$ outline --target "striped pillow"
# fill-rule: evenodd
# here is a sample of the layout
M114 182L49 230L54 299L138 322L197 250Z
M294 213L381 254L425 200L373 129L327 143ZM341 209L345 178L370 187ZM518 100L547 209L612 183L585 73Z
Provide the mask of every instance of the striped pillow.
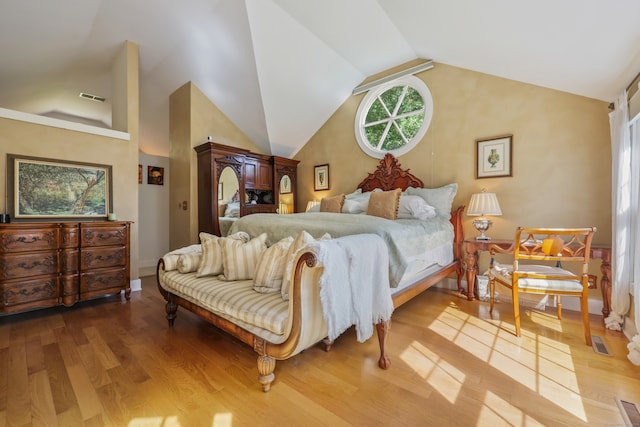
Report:
M225 238L221 238L215 235L202 232L198 234L201 242L202 250L201 260L196 273L196 277L199 277L211 275L217 276L223 273L223 261L222 250L219 241L228 239L243 242L248 242L250 238L248 234L244 232L239 232Z
M246 243L244 241L228 238L223 238L219 239L219 244L222 251L223 276L221 279L229 281L253 279L256 267L263 252L267 249L265 242L268 234L264 233Z
M188 254L182 254L178 256L177 263L177 268L178 272L183 273L187 273L197 271L200 264L201 257L201 253L192 253Z
M261 256L254 274L254 290L261 293L281 292L282 281L284 273L286 256L289 248L293 242L293 237L286 237L268 248Z
M222 261L222 255L219 243L220 237L202 232L198 234L201 242L202 250L201 261L196 273L197 277L212 275L218 275L223 272Z

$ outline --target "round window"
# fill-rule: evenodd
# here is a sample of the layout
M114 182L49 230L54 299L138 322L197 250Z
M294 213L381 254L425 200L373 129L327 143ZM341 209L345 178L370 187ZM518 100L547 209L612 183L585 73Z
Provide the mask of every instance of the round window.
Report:
M424 136L430 124L433 111L433 102L431 94L425 83L415 76L405 76L370 90L361 102L356 115L355 130L356 138L361 149L370 156L381 159L388 152L397 157L410 151Z

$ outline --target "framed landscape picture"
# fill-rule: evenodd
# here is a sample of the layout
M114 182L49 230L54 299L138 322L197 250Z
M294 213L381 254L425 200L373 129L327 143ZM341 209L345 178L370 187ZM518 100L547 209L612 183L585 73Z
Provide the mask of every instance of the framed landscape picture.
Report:
M30 157L8 154L7 161L8 206L16 219L43 218L106 218L112 207L112 166L106 165L74 162L63 160Z

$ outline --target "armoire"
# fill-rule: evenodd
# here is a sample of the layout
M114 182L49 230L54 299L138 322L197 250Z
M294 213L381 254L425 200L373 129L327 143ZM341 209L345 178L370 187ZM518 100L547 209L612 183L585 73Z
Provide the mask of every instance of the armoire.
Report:
M207 142L194 148L197 154L198 186L198 230L221 236L220 218L223 214L223 210L230 200L239 204L239 216L257 213L295 213L297 203L297 166L299 161L282 157L254 153L248 150L212 142Z

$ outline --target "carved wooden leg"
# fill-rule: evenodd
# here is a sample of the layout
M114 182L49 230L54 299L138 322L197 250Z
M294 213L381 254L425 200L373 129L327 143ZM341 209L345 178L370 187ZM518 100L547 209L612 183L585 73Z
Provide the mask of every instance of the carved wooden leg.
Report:
M259 376L259 381L262 385L263 391L267 392L271 389L271 385L275 378L274 369L275 371L276 360L272 357L259 355L257 361Z
M173 326L174 322L175 319L177 315L176 314L178 307L178 305L174 302L170 300L168 300L166 305L165 308L167 314L166 317L170 326Z
M130 286L128 286L125 290L125 298L127 301L130 300L131 290Z
M376 327L380 350L380 357L378 365L382 369L388 369L390 366L390 360L386 353L385 346L387 333L388 333L390 321L382 321L378 323L377 322Z
M325 352L329 352L331 349L334 342L334 340L330 340L328 337L322 340L323 347Z
M467 253L466 260L466 266L467 288L467 298L469 301L473 301L475 296L474 291L476 277L478 269L477 264L479 254L476 250L475 252Z

